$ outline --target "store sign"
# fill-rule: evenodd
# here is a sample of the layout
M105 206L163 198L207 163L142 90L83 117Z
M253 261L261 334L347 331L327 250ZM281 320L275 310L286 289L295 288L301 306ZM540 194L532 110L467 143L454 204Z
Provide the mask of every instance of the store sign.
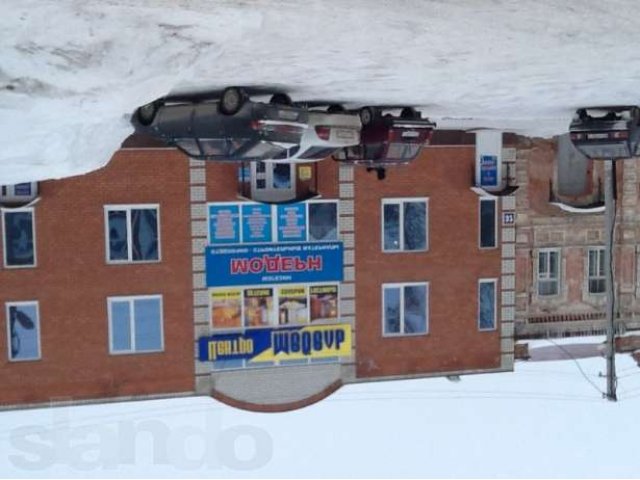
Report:
M222 246L209 246L205 248L206 274L206 287L234 286L290 283L341 282L343 278L343 242L322 242L320 243L270 244Z
M278 205L277 212L277 230L279 242L302 241L306 240L306 203L295 203L297 204Z
M258 328L236 333L219 334L198 338L199 361L247 360L249 362L269 362L285 360L291 360L344 357L350 356L352 348L351 335L351 327L347 324L336 324L281 328Z
M208 209L209 221L209 237L210 243L219 243L233 244L240 243L240 209L238 204L219 204L217 205L210 205Z
M482 155L480 159L480 187L498 187L498 161L497 156L493 155Z

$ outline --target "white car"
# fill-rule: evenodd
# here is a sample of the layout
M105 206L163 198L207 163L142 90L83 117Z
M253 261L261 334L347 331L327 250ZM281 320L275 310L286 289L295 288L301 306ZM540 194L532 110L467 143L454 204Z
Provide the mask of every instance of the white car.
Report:
M361 124L359 116L338 111L327 111L309 110L307 126L302 135L299 145L289 149L287 156L265 161L279 163L298 163L319 161L331 156L336 150L360 144Z

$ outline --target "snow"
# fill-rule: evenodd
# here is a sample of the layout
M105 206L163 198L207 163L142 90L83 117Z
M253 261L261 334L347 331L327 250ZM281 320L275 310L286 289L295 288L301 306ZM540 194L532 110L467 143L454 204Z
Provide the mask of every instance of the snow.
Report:
M536 2L463 0L456 2L408 0L370 2L363 0L343 2L337 0L313 1L112 0L106 1L4 0L0 28L3 33L0 48L0 184L81 174L104 165L130 131L127 118L134 108L171 91L203 90L230 85L281 85L290 91L294 99L331 99L353 104L415 104L443 127L506 129L546 137L566 131L575 108L583 105L638 104L637 84L640 79L636 1L632 0L585 0L577 4L560 0L543 0Z
M637 477L640 471L637 461L637 431L629 426L637 424L640 390L640 370L629 355L618 355L619 403L603 400L605 359L591 358L560 362L517 362L515 373L464 376L458 383L441 378L349 385L319 403L298 411L276 414L256 414L233 409L206 397L200 397L0 413L0 470L4 475L83 478L102 477L256 477L279 478L308 477L484 477L488 478L565 477ZM20 442L25 436L30 443Z

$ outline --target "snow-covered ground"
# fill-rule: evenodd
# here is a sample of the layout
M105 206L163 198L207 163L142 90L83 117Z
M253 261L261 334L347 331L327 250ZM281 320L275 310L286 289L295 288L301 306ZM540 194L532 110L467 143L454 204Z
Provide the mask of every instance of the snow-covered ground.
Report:
M515 0L468 0L324 1L174 0L4 0L0 28L0 184L81 174L104 165L130 131L126 116L137 106L174 90L211 88L235 84L276 84L290 89L294 99L333 99L356 103L418 104L442 126L496 127L544 137L565 131L574 108L587 104L640 104L640 55L636 0L581 1L549 0L526 2Z
M594 358L554 362L518 362L514 373L467 376L455 383L444 379L432 379L351 385L315 405L291 413L259 414L239 411L204 397L0 413L0 472L11 477L66 476L80 478L112 476L159 477L262 477L275 478L340 476L345 477L476 477L499 478L548 477L639 477L640 468L637 458L638 412L640 404L640 370L629 355L617 355L620 401L615 404L602 399L604 359ZM532 344L533 348L553 345L541 340ZM602 338L581 340L600 343Z

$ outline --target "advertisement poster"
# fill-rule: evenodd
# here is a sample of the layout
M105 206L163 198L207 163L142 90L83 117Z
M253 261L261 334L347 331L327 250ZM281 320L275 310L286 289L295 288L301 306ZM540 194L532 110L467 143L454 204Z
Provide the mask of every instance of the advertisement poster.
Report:
M278 205L277 210L277 223L278 241L306 241L306 203L297 203L299 204Z
M308 323L307 290L305 286L293 286L291 287L283 287L279 289L279 295L278 316L280 325L299 324Z
M310 318L311 322L322 320L337 320L338 316L338 285L320 285L318 286L310 286Z
M210 287L245 286L284 283L300 283L341 282L343 278L343 242L317 242L319 243L238 245L228 246L206 246L205 251L206 285Z
M216 289L210 291L210 300L212 324L213 328L238 328L242 326L242 320L241 316L242 306L242 293L241 289L234 288L232 289Z
M491 155L482 155L480 162L480 185L484 187L496 187L498 184L498 171L497 173L498 163L497 156Z
M222 243L231 244L240 242L240 210L238 205L228 204L230 205L222 205L210 205L208 209L209 221L209 237L210 243Z
M260 204L242 205L242 231L243 243L250 243L271 242L272 238L271 206Z
M333 324L331 325L315 325L299 327L271 328L251 329L244 332L218 334L200 337L198 341L198 359L204 362L208 361L245 360L249 362L259 362L308 359L349 357L352 352L351 326L347 324Z
M262 327L276 324L274 317L274 309L273 288L249 288L244 291L244 325L247 327Z

